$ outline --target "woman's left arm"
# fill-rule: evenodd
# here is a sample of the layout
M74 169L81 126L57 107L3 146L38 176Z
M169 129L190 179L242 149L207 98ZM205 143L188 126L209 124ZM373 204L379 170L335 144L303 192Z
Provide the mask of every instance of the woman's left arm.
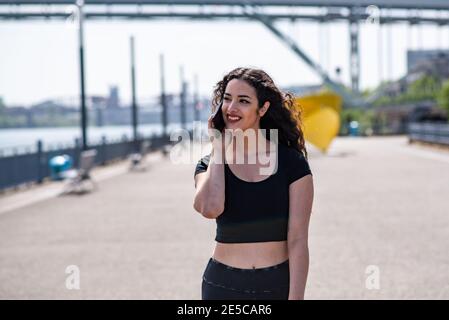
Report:
M300 300L304 299L304 295L306 284L309 266L308 233L309 222L312 209L314 191L313 184L313 179L311 173L291 183L289 187L289 213L288 236L289 265L290 273L290 279L289 300Z

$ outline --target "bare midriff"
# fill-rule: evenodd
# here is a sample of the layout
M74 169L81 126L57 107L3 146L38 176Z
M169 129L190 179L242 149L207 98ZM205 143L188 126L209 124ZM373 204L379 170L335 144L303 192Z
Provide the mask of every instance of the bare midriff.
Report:
M214 259L222 263L233 267L245 269L262 268L280 264L288 259L288 248L287 241L272 241L270 242L238 243L223 243L217 242L215 248L213 256Z

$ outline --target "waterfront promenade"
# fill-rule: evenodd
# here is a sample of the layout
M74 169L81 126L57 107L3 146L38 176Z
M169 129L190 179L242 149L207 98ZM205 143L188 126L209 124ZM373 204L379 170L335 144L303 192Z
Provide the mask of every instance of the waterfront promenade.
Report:
M122 162L94 170L93 175L99 186L98 191L80 196L57 196L62 187L61 183L50 183L26 191L0 196L0 299L200 299L201 275L214 247L215 222L204 218L193 210L192 203L194 193L193 174L195 163L175 165L158 153L149 156L149 169L145 172L128 172L126 163ZM337 138L327 154L322 154L310 147L309 163L314 174L315 196L310 228L310 269L305 299L449 299L449 200L449 151L408 144L406 137L375 137L371 138ZM80 290L66 289L66 266L76 265L80 272ZM370 270L378 270L379 289L366 288L366 278L372 275Z

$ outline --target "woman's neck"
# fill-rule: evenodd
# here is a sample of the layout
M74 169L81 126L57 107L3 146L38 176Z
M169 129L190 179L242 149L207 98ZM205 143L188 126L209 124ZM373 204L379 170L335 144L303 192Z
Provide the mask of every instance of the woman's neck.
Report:
M250 133L246 135L242 132L232 136L232 143L229 144L226 152L229 157L235 161L236 156L244 157L246 163L253 163L249 158L253 157L257 158L259 154L266 154L269 149L269 141L265 137L258 129L249 128L256 134Z

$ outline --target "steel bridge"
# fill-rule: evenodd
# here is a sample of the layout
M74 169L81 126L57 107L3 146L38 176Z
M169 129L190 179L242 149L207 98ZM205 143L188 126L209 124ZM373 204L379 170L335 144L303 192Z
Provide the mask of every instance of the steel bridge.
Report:
M232 19L253 20L261 23L282 41L304 62L310 67L315 70L325 83L342 95L348 100L352 100L339 84L332 80L323 68L306 54L291 37L275 26L276 21L287 20L292 22L305 20L326 23L337 21L347 21L350 26L349 30L350 44L350 64L351 86L355 94L359 89L360 65L359 42L359 23L366 21L382 24L407 23L411 25L422 24L434 24L444 27L449 25L449 0L317 0L312 1L290 0L254 0L250 1L234 0L168 0L164 1L150 0L86 0L78 3L82 5L84 19L91 20L108 19L143 20L168 19L213 20ZM70 6L75 9L76 1L70 0L0 0L0 20L63 19L68 19L73 13ZM311 8L320 9L314 11L298 12L304 8ZM281 8L286 9L287 13L278 13Z
M152 21L158 19L172 19L205 20L211 21L227 19L251 20L261 23L313 70L317 73L324 83L343 97L346 105L353 106L366 106L368 101L358 96L360 71L359 34L360 24L367 22L382 25L400 23L412 25L431 24L444 28L449 27L449 0L443 0L252 0L167 0L163 1L151 0L76 0L0 0L0 21L20 21L41 19L55 19L64 20L75 16L79 22L81 89L81 110L85 109L84 102L83 20L116 19ZM319 23L328 23L338 21L346 21L348 25L350 43L349 60L352 93L347 91L342 84L332 79L324 68L307 54L291 37L275 25L279 21L315 21Z

